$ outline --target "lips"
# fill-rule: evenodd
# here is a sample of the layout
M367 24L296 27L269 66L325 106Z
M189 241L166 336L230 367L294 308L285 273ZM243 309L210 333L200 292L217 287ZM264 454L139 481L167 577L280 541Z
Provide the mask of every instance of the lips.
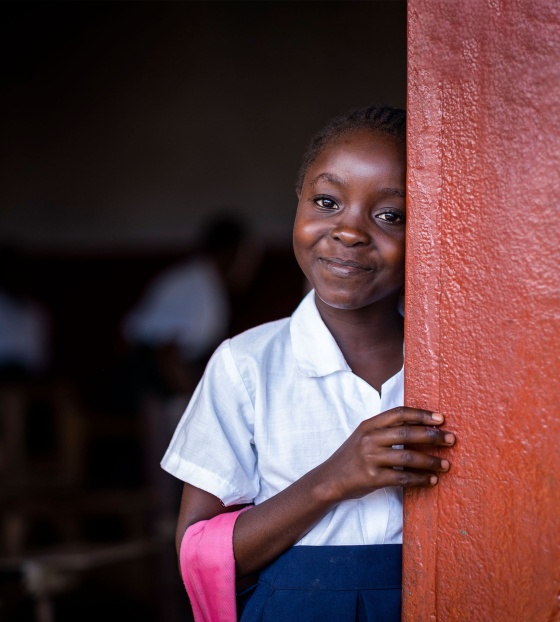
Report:
M355 261L340 258L326 257L321 257L319 260L322 266L330 272L337 276L346 277L369 273L373 272L373 268Z

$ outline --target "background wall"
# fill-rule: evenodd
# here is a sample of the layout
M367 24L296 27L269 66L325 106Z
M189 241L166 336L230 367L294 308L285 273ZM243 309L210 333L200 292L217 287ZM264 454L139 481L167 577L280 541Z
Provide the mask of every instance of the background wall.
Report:
M289 245L291 224L296 204L293 183L300 156L310 136L332 115L371 102L405 105L406 90L405 2L170 2L2 3L1 38L3 65L0 111L4 124L0 165L0 240L10 237L30 247L48 250L119 250L184 244L208 212L223 204L238 206L270 243Z
M135 353L123 342L119 324L154 276L192 251L201 224L213 211L224 206L236 208L252 226L263 251L247 289L232 295L231 333L290 314L303 296L303 278L291 251L291 227L296 205L294 178L306 141L331 115L370 103L406 104L406 2L0 2L0 114L2 121L0 161L0 304L8 282L20 298L40 304L51 322L51 361L43 374L14 378L12 367L0 368L0 619L15 622L50 622L134 619L138 622L184 622L190 619L188 601L177 571L173 540L180 485L157 466L174 424L184 409L184 394L126 409L126 377L136 389L146 387L127 371ZM16 246L13 263L2 262L5 242Z
M409 220L406 325L406 400L409 405L438 411L446 415L446 427L458 434L456 448L444 451L453 465L434 490L407 494L405 518L404 620L449 622L472 620L551 622L560 619L560 454L558 450L560 387L557 363L560 344L560 280L558 268L560 184L560 39L560 7L545 0L514 2L409 0Z
M291 249L291 228L296 205L294 179L305 144L328 118L351 107L376 102L404 105L406 97L406 2L209 2L7 2L0 5L0 43L3 61L0 88L0 114L3 121L0 156L0 244L13 243L23 256L19 279L23 293L43 303L52 315L54 373L70 374L99 391L107 385L100 376L111 364L121 316L135 303L151 277L192 249L201 225L212 212L225 206L237 209L251 225L265 252L252 288L234 307L232 333L290 313L302 296L302 278Z

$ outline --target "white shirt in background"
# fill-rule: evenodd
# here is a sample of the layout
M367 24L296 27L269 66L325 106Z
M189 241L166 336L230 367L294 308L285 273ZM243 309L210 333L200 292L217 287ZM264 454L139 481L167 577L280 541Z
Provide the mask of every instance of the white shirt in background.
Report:
M44 371L50 361L50 343L49 318L42 306L31 300L17 299L0 291L0 366L9 365L18 365L32 373Z
M217 270L210 261L200 257L169 269L155 279L149 287L138 305L124 320L122 327L122 335L128 342L156 347L171 343L178 346L186 362L193 361L204 355L227 335L230 318L230 306L227 291Z

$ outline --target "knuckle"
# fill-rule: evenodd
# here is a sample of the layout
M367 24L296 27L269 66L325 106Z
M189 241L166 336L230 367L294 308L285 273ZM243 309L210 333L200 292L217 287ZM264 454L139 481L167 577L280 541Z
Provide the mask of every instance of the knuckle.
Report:
M431 461L431 470L438 470L442 468L442 460L436 457L433 457Z
M404 466L405 466L413 464L414 460L414 455L412 452L408 451L403 451L401 452L402 462Z
M398 481L400 486L405 487L409 484L410 480L410 475L406 472L400 472L398 477Z
M410 438L410 428L407 426L402 426L398 428L397 433L399 438L405 440L409 438Z
M386 412L398 420L404 418L405 408L401 406L397 406L392 408Z
M369 435L365 433L361 434L358 439L358 448L361 450L365 450L368 448L370 439L369 440Z
M438 443L441 438L442 438L441 433L437 428L430 427L426 427L426 432L427 438L430 442L434 443Z

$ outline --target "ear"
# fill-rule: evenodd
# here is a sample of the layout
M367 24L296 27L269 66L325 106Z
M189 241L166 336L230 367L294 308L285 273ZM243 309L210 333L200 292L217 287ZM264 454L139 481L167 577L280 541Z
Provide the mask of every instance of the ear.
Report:
M296 191L296 195L298 200L299 201L301 194L301 188L296 188L295 191Z

